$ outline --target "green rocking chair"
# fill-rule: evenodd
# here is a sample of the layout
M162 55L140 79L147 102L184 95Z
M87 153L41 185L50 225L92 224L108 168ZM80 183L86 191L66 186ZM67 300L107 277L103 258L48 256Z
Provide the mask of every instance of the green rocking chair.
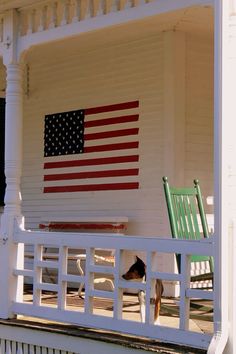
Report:
M168 181L167 177L163 177L164 190L167 206L172 237L178 239L182 239L197 240L201 238L208 238L209 234L207 222L203 204L201 192L198 180L194 180L194 186L190 188L178 188L170 187ZM193 275L191 278L191 282L195 282L211 280L213 285L213 276L214 266L212 257L195 255L192 255L191 262L209 262L209 270L211 271L198 275ZM176 254L176 258L178 270L180 273L180 255Z

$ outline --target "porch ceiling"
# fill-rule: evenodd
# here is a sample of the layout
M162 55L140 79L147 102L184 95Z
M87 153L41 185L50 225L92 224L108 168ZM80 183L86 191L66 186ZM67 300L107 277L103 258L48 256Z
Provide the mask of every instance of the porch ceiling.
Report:
M62 41L55 41L52 46L52 43L45 44L43 47L45 59L51 58L64 53L68 50L69 54L77 53L81 50L84 51L91 50L97 47L108 44L112 45L121 42L144 38L145 37L154 35L159 32L166 31L180 31L213 37L214 29L214 9L210 6L196 6L172 12L145 18L141 20L131 21L127 23L113 26L79 35L79 41L77 36L63 42L63 51L61 51ZM42 47L41 46L33 48L34 53L41 51Z

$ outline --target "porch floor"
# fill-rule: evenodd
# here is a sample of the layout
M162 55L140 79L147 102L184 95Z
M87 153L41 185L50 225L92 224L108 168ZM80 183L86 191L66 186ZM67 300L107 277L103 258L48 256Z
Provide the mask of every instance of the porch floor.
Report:
M163 343L151 339L143 338L138 338L132 335L120 334L110 331L87 328L35 318L23 316L18 316L17 319L4 321L0 321L0 323L6 323L33 328L40 330L53 331L70 335L84 337L107 342L112 342L121 345L129 347L163 354L168 353L206 353L206 351ZM213 310L210 302L204 300L195 300L191 302L191 311L190 330L196 332L213 333ZM162 303L160 321L160 325L170 327L177 328L179 323L178 306L178 299L168 298L163 298ZM123 320L140 321L138 298L137 295L125 294L123 298ZM80 297L75 289L68 289L67 298L67 309L82 312L84 307L84 299ZM104 316L111 317L113 309L111 300L100 298L94 298L94 313ZM46 307L52 307L57 305L57 294L46 292L42 297L42 304ZM28 285L25 290L24 299L25 302L32 302L32 288Z

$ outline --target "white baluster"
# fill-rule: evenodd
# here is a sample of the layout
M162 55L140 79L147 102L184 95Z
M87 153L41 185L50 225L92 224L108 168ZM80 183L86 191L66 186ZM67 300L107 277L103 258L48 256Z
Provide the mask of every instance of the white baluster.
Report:
M46 20L47 6L43 6L41 9L40 7L38 11L39 21L38 30L39 32L45 30L46 26Z
M23 352L22 343L19 343L18 341L17 352L15 353L19 354L23 354Z
M90 267L94 264L94 259L95 249L93 248L88 248L86 251L86 256L85 275L85 300L84 309L85 313L89 314L93 313L93 297L90 296L90 291L93 290L94 290L94 273L92 272Z
M6 342L6 354L12 354L11 345L11 343L8 339Z
M34 354L35 352L35 346L33 345L29 345L29 352L27 353L31 353Z
M97 8L97 12L96 16L101 15L105 13L105 0L98 0Z
M134 7L137 7L139 4L139 0L132 0L132 5L130 6Z
M35 18L35 10L33 9L29 11L28 14L28 26L27 35L30 34L32 34L34 30Z
M23 346L23 353L25 354L29 352L29 345L24 343Z
M112 0L104 0L104 14L107 14L111 12L112 4Z
M115 284L114 291L114 318L117 319L121 320L122 319L123 299L123 289L119 288L119 284L121 276L121 275L125 273L125 254L124 250L116 249L115 252L115 259L114 280L114 286Z
M34 254L34 275L33 284L34 282L33 291L33 304L37 306L40 306L41 304L41 289L37 288L36 285L42 283L42 269L41 267L37 267L37 261L42 260L43 248L43 246L39 245L35 245Z
M40 346L36 346L35 350L35 354L42 354L41 347ZM25 354L25 353L24 352L24 354Z
M119 0L111 0L111 12L115 12L119 11Z
M50 8L50 15L49 28L55 28L57 25L57 1L56 3L55 1L51 3Z
M120 11L125 9L126 1L127 0L119 0L118 6L118 10Z
M80 13L79 20L83 20L85 19L88 7L88 1L90 0L79 0L80 4Z
M16 341L11 341L11 348L12 354L16 354L17 350L17 345Z
M74 0L74 11L72 19L72 22L78 22L80 15L80 0Z
M5 340L4 339L0 339L1 343L0 341L0 354L5 354Z
M99 14L98 13L100 2L100 0L89 0L91 1L90 14L91 17L95 17Z
M69 1L67 0L62 0L62 15L61 26L66 25L68 22L69 6Z
M60 247L59 253L59 257L58 276L58 282L59 286L58 297L58 308L62 310L65 310L66 306L66 293L67 289L66 282L63 281L63 274L67 273L68 255L68 247Z

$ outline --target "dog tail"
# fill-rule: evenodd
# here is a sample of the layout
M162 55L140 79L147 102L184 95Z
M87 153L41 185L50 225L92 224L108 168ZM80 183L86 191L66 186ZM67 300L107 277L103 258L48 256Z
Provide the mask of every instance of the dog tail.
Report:
M156 282L156 295L155 308L154 317L154 321L156 321L159 316L161 305L161 299L164 289L163 284L161 280L157 279Z

